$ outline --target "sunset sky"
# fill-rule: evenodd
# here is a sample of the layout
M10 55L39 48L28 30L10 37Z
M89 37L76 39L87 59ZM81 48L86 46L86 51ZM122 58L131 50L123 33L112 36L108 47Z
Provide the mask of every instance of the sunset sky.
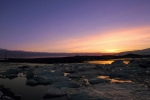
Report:
M106 53L109 52L117 52L150 48L150 0L0 0L0 48L12 50L36 51L41 52L102 52Z

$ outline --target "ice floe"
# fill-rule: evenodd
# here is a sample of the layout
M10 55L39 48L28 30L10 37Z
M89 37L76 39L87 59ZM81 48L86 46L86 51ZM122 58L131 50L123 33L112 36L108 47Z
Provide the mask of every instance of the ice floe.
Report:
M1 75L6 77L8 75L19 75L16 73L21 73L25 72L26 74L26 79L27 77L26 83L30 85L48 85L48 89L42 92L44 92L44 96L55 97L66 96L68 100L128 100L126 99L133 100L149 100L150 96L150 84L150 77L149 79L150 73L150 69L149 62L147 61L141 62L143 61L132 61L128 64L126 64L121 60L116 60L110 64L79 64L75 63L71 64L52 64L48 66L35 66L24 68L25 67L19 68L20 70L13 68L9 68L3 72L2 73ZM15 71L17 70L18 72Z
M59 88L51 86L52 87L49 87L47 91L44 92L44 94L48 96L55 97L65 96L66 95L65 92L64 92Z

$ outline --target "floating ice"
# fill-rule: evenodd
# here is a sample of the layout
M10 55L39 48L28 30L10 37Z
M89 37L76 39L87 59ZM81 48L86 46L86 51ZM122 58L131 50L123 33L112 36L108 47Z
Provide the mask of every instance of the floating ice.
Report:
M89 83L92 84L107 83L109 83L111 81L109 80L97 78L91 78L93 79L88 79Z
M121 60L115 60L110 64L114 64L112 65L117 64L124 65L125 63Z
M90 95L86 94L81 93L83 94L77 93L79 94L67 94L67 98L70 100L111 100L109 99L101 99L103 98L88 96Z
M66 95L65 92L64 92L60 89L56 87L50 86L46 92L44 92L44 94L52 97L56 97L65 96Z
M30 69L26 74L26 76L27 80L28 80L34 77L33 70L34 72L34 69Z
M0 96L1 98L3 94L0 90Z
M16 69L14 69L10 68L12 69L7 69L6 72L8 74L18 74L18 70Z
M12 79L18 77L16 74L6 74L5 77L6 78Z
M122 72L119 73L114 72L110 73L109 77L111 78L115 78L126 79L130 79L130 75L126 73L120 73Z
M3 96L2 95L1 100L15 100L10 97L8 96Z
M64 72L69 73L75 73L75 70L71 67L65 67Z
M64 81L60 82L57 82L50 85L58 88L66 87L73 88L78 88L80 85L77 83L70 81Z
M77 78L81 78L82 76L83 75L75 74L68 74L67 77L77 79Z
M17 69L9 68L11 69L7 69L5 73L5 71L1 73L3 75L0 77L4 78L7 78L12 79L18 77L17 74L18 74L18 70Z
M128 100L126 99L132 100L130 99L137 100L148 100L150 97L149 88L150 80L149 82L150 71L149 73L150 67L144 68L137 66L129 66L129 64L124 64L123 65L121 61L116 61L115 64L96 65L88 64L65 64L63 65L57 64L49 66L45 66L35 67L34 68L33 72L29 73L32 70L28 71L27 76L29 76L29 78L26 82L30 84L49 84L50 86L48 90L43 94L48 95L51 97L68 96L66 97L70 100ZM75 72L68 74L67 72L68 75L64 75L65 70L69 72L73 70ZM143 84L145 85L139 85L139 83ZM6 74L6 69L5 72Z
M139 59L137 60L131 60L128 65L131 67L135 66L143 68L148 68L150 65L150 61L148 60L143 59Z
M64 73L64 76L66 76L71 73Z
M30 79L25 82L30 85L35 85L39 83L37 81L33 79Z
M49 78L42 76L37 76L33 78L40 84L49 84L53 83L53 80Z

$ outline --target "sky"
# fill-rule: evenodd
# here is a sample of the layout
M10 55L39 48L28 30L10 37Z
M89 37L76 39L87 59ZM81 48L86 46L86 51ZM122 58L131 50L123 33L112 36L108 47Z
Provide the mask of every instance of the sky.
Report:
M73 52L101 52L105 53L118 52L150 48L150 0L0 0L0 48L12 50L37 51L38 52Z

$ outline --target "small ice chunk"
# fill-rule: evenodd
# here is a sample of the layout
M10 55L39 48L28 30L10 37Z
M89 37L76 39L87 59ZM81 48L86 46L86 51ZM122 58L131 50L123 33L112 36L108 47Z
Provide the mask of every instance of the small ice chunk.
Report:
M67 94L67 96L69 98L69 100L106 100L106 99L102 99L94 96L93 97L87 94L82 93L82 94ZM108 99L107 100L108 100Z
M11 69L7 69L6 73L9 74L18 74L18 70L16 69L15 69L9 68Z
M30 79L25 82L28 84L34 85L39 83L37 81L33 79Z
M110 64L117 64L124 65L125 63L121 60L115 60Z
M31 69L27 72L26 76L27 80L34 77L33 70L35 69Z
M8 74L7 73L6 78L12 79L18 77L16 74Z
M52 87L48 87L50 88L45 92L43 93L48 96L55 97L65 96L66 95L65 92L61 91L62 90L56 87L50 86Z
M109 83L111 81L109 80L97 78L92 78L94 79L90 79L88 80L90 84L94 84L105 83Z
M64 87L75 88L79 87L80 85L74 82L70 81L63 81L61 82L54 83L50 86L54 86L60 88Z
M53 81L50 79L46 77L42 76L36 76L34 79L40 84L51 84Z
M0 98L3 94L0 90Z
M83 76L76 74L68 74L67 77L72 78L76 78L74 79L78 78L81 78Z

